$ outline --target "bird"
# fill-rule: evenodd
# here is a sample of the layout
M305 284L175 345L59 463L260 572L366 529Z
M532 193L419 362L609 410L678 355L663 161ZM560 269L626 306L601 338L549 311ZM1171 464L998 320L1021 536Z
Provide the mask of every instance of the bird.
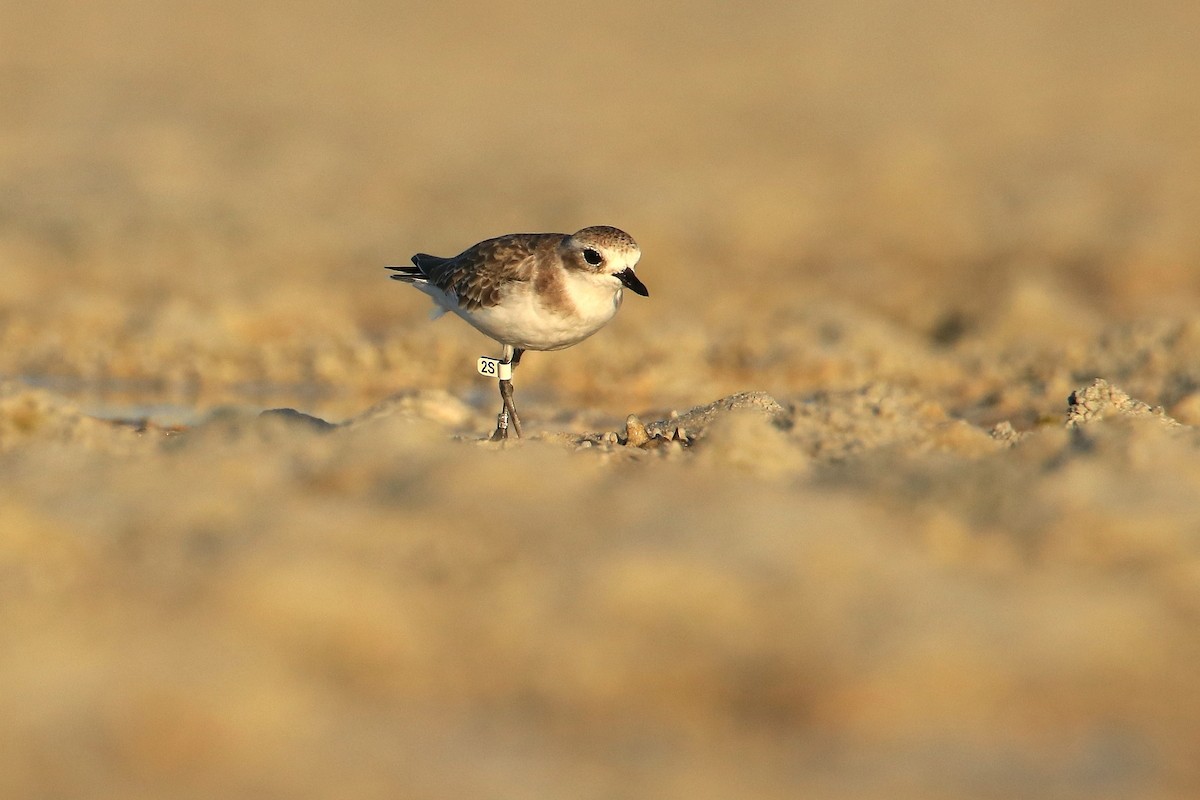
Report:
M480 365L492 360L502 401L492 441L507 440L510 426L519 439L522 426L513 400L512 373L526 350L553 351L573 346L594 334L614 317L621 305L624 288L647 298L650 292L634 271L642 253L634 238L619 228L602 225L584 228L574 233L514 233L483 240L450 258L420 253L411 256L411 264L385 267L395 273L388 277L414 286L434 300L433 319L450 311L502 346L501 362L482 357Z

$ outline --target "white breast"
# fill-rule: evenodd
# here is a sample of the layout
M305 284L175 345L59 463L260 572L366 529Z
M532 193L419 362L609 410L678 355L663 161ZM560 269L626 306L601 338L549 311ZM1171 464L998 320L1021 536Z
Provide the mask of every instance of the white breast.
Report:
M570 272L566 280L566 293L573 306L573 312L567 313L548 307L537 297L532 282L514 285L513 290L505 295L501 303L495 306L467 311L457 308L451 309L487 336L518 348L541 351L562 349L578 343L596 332L612 319L621 304L622 288L618 280L610 275Z

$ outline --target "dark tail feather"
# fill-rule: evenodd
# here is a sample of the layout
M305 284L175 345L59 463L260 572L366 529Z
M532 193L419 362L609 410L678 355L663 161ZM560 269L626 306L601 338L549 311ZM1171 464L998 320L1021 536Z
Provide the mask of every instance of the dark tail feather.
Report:
M424 280L425 276L415 265L409 265L387 266L386 269L395 271L398 274L393 274L388 277L404 282L409 283L419 280Z
M385 268L399 273L389 276L393 279L409 283L419 281L428 280L431 269L435 269L452 260L422 253L417 253L412 258L413 264L393 266L389 266Z

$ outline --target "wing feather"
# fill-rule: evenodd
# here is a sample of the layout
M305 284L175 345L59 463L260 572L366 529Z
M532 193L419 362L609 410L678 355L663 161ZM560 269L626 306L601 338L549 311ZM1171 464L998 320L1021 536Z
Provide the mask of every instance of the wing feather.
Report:
M498 304L506 287L513 283L532 280L540 236L535 234L514 234L481 242L453 258L446 259L422 254L413 257L413 262L429 282L444 292L453 294L462 308L469 311Z

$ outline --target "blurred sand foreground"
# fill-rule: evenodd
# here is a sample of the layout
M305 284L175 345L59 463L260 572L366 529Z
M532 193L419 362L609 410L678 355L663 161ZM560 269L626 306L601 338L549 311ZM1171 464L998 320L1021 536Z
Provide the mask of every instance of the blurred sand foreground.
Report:
M1200 795L1200 60L1200 5L1188 2L856 3L418 5L375 2L0 3L0 798L202 798L1191 798ZM449 255L483 237L518 230L575 230L588 224L618 224L639 239L650 298L631 297L609 328L567 352L529 355L517 376L517 398L532 437L503 448L479 441L494 422L496 388L471 373L475 357L496 348L456 319L428 322L426 298L385 278L383 267L419 250ZM291 406L337 426L259 411Z

